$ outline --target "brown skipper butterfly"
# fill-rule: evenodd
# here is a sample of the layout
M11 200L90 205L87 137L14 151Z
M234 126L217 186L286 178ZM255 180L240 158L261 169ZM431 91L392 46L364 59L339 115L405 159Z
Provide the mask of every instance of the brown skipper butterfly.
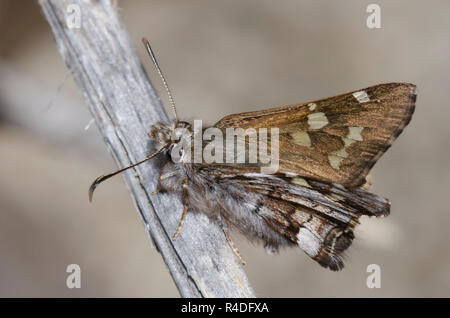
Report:
M159 144L159 150L140 162L96 179L89 189L90 200L97 185L110 177L144 162L160 154L170 159L162 169L156 193L162 190L179 193L184 207L178 228L172 239L177 238L187 212L204 213L221 227L237 256L242 259L229 236L229 229L236 229L251 240L263 243L267 251L272 252L283 246L299 247L321 265L332 270L340 270L343 266L342 254L350 246L354 236L353 231L361 215L380 217L390 213L390 201L368 191L369 171L407 125L413 114L416 100L415 85L406 83L394 83L382 84L340 95L311 102L291 105L266 110L229 115L219 121L211 128L215 129L213 147L200 140L200 155L210 147L212 157L232 160L196 160L196 136L207 133L205 129L196 130L191 124L178 120L172 95L148 41L142 39L167 91L176 119L169 125L159 124L152 127L149 136ZM261 152L251 155L258 148L253 146L254 140L270 150L271 155L278 152L276 171L265 172ZM272 133L262 141L258 136L259 132L268 130ZM234 129L234 134L219 142L219 137ZM275 138L271 130L275 128L277 133ZM236 129L240 129L243 134L236 134ZM241 147L233 147L240 142Z

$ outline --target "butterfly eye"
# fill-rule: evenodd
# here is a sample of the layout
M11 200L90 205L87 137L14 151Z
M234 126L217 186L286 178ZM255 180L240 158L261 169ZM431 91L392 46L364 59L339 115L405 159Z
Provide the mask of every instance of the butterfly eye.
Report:
M183 128L177 128L173 131L172 136L172 141L177 142L179 142L182 138L185 133L185 132Z

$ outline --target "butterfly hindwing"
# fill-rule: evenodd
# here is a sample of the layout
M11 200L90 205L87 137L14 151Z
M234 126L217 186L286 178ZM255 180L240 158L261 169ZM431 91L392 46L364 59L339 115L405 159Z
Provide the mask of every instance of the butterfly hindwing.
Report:
M389 212L390 204L388 200L360 189L348 189L336 184L329 184L298 177L288 177L281 174L275 175L267 175L255 173L235 174L235 169L231 167L220 169L209 167L203 167L200 171L214 177L215 181L224 188L228 188L232 185L239 188L239 200L256 207L253 212L263 219L270 227L281 235L293 245L297 245L308 255L323 266L337 271L343 267L343 253L351 244L354 237L353 231L361 215L376 216L386 216Z

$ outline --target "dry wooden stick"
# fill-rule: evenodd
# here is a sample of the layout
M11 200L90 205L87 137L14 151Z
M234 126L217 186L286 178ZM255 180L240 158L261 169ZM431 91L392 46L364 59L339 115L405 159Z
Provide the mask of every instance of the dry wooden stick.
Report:
M151 125L160 122L168 122L167 116L136 55L125 30L118 17L115 6L108 0L89 1L73 0L40 0L39 4L54 34L58 48L67 66L71 69L77 83L85 98L108 147L119 167L127 166L144 158L154 149L147 135ZM209 222L205 215L187 214L183 229L175 242L171 238L177 227L183 207L177 198L168 194L150 195L155 190L161 159L157 159L139 166L124 173L127 185L148 232L155 245L160 252L182 297L255 297L246 276L220 228ZM79 28L72 16L80 12ZM99 191L108 191L106 186Z

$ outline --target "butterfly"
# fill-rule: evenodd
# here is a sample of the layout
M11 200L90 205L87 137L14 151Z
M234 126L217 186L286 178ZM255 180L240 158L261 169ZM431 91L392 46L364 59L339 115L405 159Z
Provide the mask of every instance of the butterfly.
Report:
M159 144L159 150L138 163L95 179L89 190L90 201L97 185L111 177L161 154L169 159L162 169L158 181L159 187L154 193L165 191L178 193L184 206L178 227L172 239L178 236L182 228L186 213L203 213L221 227L231 247L238 257L243 260L228 234L232 230L237 230L250 240L262 243L268 252L277 252L280 247L298 247L322 266L335 271L344 268L343 255L354 239L354 230L361 216L380 217L390 214L390 201L368 191L371 168L410 122L415 106L416 98L415 85L407 83L387 83L316 101L251 112L229 115L218 121L213 127L224 132L231 128L254 129L277 129L279 157L278 168L275 173L262 173L261 163L221 163L193 162L190 154L186 156L186 139L190 148L195 134L191 124L178 119L172 95L148 41L144 37L143 42L164 84L176 118L170 125L159 124L152 126L149 136ZM246 149L250 148L250 137L243 140ZM274 141L270 135L265 144L271 145ZM173 160L174 154L178 155L178 160Z

